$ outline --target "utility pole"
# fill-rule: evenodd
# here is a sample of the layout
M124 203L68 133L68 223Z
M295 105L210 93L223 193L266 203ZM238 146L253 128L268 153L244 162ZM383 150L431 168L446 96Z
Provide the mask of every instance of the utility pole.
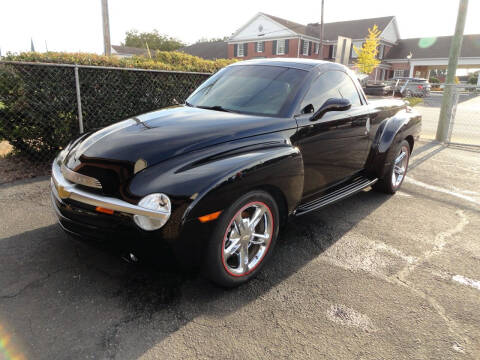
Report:
M459 7L455 31L451 44L448 64L446 81L443 96L439 120L436 135L436 140L443 142L447 141L449 131L450 123L452 119L453 104L455 95L454 82L462 45L464 29L465 25L468 5L468 0L459 0Z
M323 46L324 28L324 0L322 0L321 3L321 18L320 35L319 54L320 59L323 59Z
M103 27L104 49L104 55L109 56L111 55L111 51L110 32L109 22L108 5L108 0L101 0L102 6L102 13Z

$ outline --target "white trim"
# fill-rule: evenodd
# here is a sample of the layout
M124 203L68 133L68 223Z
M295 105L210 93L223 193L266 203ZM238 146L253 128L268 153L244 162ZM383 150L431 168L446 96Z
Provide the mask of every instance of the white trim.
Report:
M263 42L270 41L279 40L296 39L299 37L295 36L296 37L289 36L284 36L280 37L262 38L249 39L245 39L233 41L229 41L226 43L231 44L236 44L243 43L252 42L265 41Z
M241 31L242 31L251 23L259 17L262 17L267 19L291 34L291 36L299 35L298 33L293 31L287 27L282 24L279 23L270 17L265 14L261 12L258 12L257 14L236 31L235 31L229 39L229 41L236 41L231 39L235 38ZM272 34L272 36L261 37L262 39L271 38L275 38L275 33ZM254 39L252 38L247 38L249 39L244 39L239 41L250 42L249 40ZM254 38L256 39L260 38L258 36Z
M440 66L448 65L448 58L423 58L419 59L414 59L410 60L411 64L419 66L426 65L442 65ZM460 57L458 61L458 65L465 65L480 66L480 57ZM406 59L383 59L387 63L406 63L409 61Z
M385 30L385 28L386 30L393 21L393 23L396 33L398 41L399 40L401 39L399 30L397 21L395 16L393 16L389 23L388 23L382 31L379 36L380 39L382 35ZM388 42L390 42L389 41L382 39L381 40ZM393 44L395 44L394 42Z

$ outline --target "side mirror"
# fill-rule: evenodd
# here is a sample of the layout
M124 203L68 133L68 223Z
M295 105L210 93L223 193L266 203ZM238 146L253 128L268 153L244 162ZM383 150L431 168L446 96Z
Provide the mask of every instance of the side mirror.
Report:
M331 98L327 100L326 100L324 104L314 113L310 119L310 121L314 121L319 119L326 113L332 111L345 111L350 109L352 104L351 104L350 100L342 98Z

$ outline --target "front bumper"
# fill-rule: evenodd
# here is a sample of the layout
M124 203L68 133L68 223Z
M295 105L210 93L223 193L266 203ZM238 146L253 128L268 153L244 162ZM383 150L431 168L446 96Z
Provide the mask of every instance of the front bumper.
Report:
M96 207L100 207L127 214L134 215L141 215L153 218L160 218L169 217L170 213L158 210L147 209L137 205L132 204L122 200L86 191L79 186L66 180L61 171L60 166L57 161L54 161L52 168L52 176L51 180L52 186L52 191L55 191L57 195L60 199L70 199L78 202Z
M211 224L202 224L198 221L188 221L180 226L179 217L173 214L165 226L158 230L152 231L145 231L139 228L133 221L133 215L137 214L151 216L156 216L155 212L123 201L84 190L81 186L73 184L64 178L56 161L52 167L51 190L52 203L61 227L68 233L81 240L92 240L97 243L119 250L123 253L132 252L143 257L171 250L182 256L174 256L194 265L198 255L203 248L212 231ZM114 210L114 214L106 214L96 211L96 205Z

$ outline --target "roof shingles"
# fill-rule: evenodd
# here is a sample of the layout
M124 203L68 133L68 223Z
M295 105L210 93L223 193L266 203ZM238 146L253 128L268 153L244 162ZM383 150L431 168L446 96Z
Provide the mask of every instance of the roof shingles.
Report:
M386 60L393 59L406 59L407 56L411 51L413 59L417 58L418 59L427 58L431 59L436 58L448 58L452 36L442 36L442 37L426 38L414 38L399 40L398 44L391 49L385 58ZM480 34L473 35L464 35L460 57L480 57Z

